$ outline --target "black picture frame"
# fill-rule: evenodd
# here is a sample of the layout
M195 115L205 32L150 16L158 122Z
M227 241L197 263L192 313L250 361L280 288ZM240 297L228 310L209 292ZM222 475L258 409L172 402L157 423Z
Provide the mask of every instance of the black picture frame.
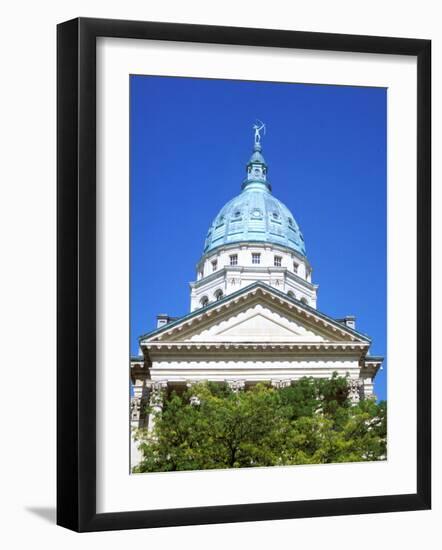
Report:
M79 532L293 518L419 510L429 509L431 505L431 228L431 40L331 34L308 32L99 19L80 18L58 24L57 33L58 56L57 63L57 136L58 224L57 259L57 348L57 524ZM96 513L96 259L96 37L108 37L220 44L294 48L331 51L405 55L417 57L417 357L417 493L367 497L217 506L110 513Z

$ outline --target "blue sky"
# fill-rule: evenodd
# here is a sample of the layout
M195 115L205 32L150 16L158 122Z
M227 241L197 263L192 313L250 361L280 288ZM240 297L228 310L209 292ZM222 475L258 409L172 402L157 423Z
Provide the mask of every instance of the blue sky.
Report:
M137 336L155 328L158 312L180 317L190 311L189 282L195 280L195 265L202 253L205 235L212 220L224 204L239 192L253 144L252 126L257 118L266 122L267 133L263 140L263 153L267 162L274 195L289 207L304 234L308 258L313 268L313 281L319 285L318 309L331 317L356 316L357 329L373 338L372 354L386 355L386 89L334 86L159 77L132 76L130 80L131 234L131 354L138 353ZM386 398L387 361L376 379L375 390L380 399Z

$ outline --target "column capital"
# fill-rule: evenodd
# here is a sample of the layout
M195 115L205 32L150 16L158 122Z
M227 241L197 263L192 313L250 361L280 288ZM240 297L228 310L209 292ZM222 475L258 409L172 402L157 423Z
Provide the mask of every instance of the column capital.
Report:
M291 379L272 379L271 382L271 386L277 389L285 388L286 387L290 387L292 382Z
M168 384L167 380L154 380L150 382L150 387L152 391L161 391L166 389Z
M237 392L241 390L244 390L245 386L245 381L243 380L226 380L226 382L229 387L233 392Z

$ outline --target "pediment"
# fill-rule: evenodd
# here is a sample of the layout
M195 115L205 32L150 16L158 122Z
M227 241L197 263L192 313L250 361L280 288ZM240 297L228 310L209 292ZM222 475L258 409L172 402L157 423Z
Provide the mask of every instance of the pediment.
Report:
M140 343L157 342L226 342L297 343L357 342L370 343L369 339L351 330L330 318L314 310L276 292L269 288L248 288L235 295L226 297L221 303L212 305L178 320L171 324L142 338Z
M217 321L187 337L190 341L199 342L216 341L227 342L316 342L325 340L324 336L319 334L304 326L299 321L271 309L265 304L255 304Z

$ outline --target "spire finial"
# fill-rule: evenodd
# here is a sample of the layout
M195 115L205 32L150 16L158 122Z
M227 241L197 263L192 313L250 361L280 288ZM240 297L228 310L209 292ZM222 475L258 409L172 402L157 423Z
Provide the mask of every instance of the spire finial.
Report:
M267 165L261 151L262 147L261 146L262 135L265 135L266 131L266 125L261 121L258 118L253 126L254 134L254 150L246 167L247 175L242 185L242 189L250 189L271 190L270 184L267 180Z
M266 132L266 125L260 120L258 118L253 126L254 132L255 130L254 137L254 150L256 151L260 151L261 149L261 140L262 138L261 133L262 130L264 136Z

